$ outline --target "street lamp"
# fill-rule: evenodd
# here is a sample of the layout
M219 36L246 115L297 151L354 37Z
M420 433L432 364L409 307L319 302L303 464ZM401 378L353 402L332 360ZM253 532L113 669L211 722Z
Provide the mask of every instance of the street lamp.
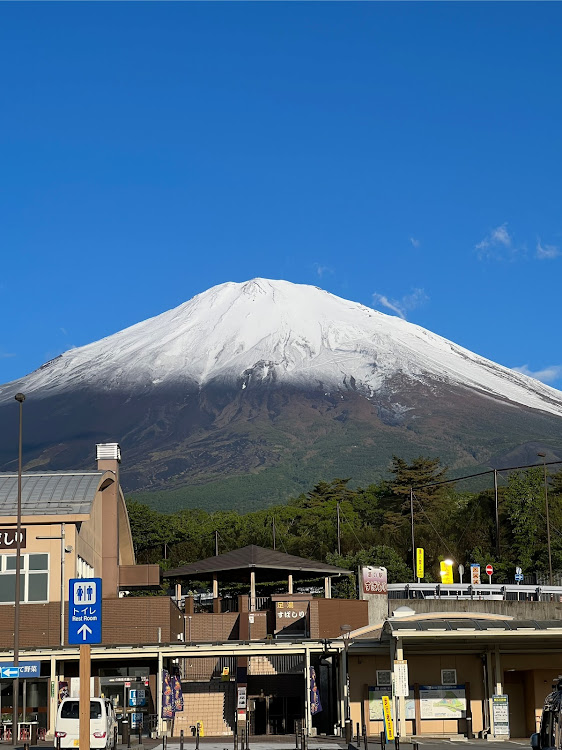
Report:
M16 554L14 610L14 666L17 670L17 675L13 681L13 700L12 739L14 747L18 744L19 692L19 621L20 617L21 541L22 491L22 428L23 404L26 396L22 393L17 393L14 398L19 404L19 427L18 460L17 507L16 532Z
M545 509L547 533L547 544L549 568L549 580L551 587L553 584L553 575L552 566L551 545L550 533L549 514L548 491L547 469L546 466L546 453L538 451L537 456L543 459L544 477L545 501Z
M352 629L350 625L346 624L339 625L343 640L345 653L345 671L346 691L345 714L345 741L348 746L352 740L352 725L350 713L350 690L349 667L349 656L350 634Z

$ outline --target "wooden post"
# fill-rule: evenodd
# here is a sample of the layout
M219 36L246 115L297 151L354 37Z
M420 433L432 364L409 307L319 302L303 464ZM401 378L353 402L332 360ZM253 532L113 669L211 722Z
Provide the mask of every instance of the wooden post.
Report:
M293 576L294 575L290 574L288 576L288 592L289 594L293 594Z
M80 684L79 715L79 746L80 750L89 750L90 746L90 688L91 666L91 646L83 643L80 647L79 676Z

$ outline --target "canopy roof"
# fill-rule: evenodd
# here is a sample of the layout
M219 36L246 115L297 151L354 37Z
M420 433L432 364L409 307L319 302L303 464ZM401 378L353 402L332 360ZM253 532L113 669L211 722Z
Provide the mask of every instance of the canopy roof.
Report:
M209 578L216 573L219 580L238 581L248 580L250 571L255 571L257 581L274 581L280 578L285 578L290 574L297 578L302 579L318 577L332 577L350 573L350 571L334 566L304 558L253 545L239 549L192 563L182 567L167 571L163 576L168 578L185 579Z

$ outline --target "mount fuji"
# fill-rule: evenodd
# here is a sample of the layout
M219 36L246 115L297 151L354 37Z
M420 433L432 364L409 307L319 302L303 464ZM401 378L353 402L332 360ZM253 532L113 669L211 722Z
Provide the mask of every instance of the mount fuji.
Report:
M149 493L165 508L194 505L259 507L307 489L316 481L346 475L363 484L381 477L393 453L409 459L420 454L437 456L456 469L500 465L504 460L534 463L538 447L554 461L562 455L562 392L487 360L418 326L333 295L316 287L256 278L245 283L225 283L212 288L176 308L86 346L66 352L20 380L0 386L0 417L5 427L0 438L0 466L7 471L16 467L15 443L17 411L13 402L15 392L25 392L25 469L42 470L90 467L94 442L120 441L124 457L122 479L126 491L150 500Z

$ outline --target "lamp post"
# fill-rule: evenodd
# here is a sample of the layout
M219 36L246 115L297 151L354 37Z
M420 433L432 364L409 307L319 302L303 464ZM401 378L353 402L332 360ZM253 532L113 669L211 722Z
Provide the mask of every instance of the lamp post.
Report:
M17 393L14 398L19 404L19 427L18 460L17 507L16 532L16 554L14 607L14 666L18 671L13 681L13 698L12 739L14 747L18 744L19 693L19 627L20 611L21 551L22 483L22 428L23 404L26 396L22 393Z
M351 626L347 624L342 624L340 628L344 644L345 658L345 682L346 686L345 715L345 741L348 746L352 740L352 725L350 711L350 691L349 668L349 651Z
M548 486L546 462L546 453L540 452L536 454L543 459L544 477L545 503L545 510L547 534L547 544L549 568L549 580L551 587L553 584L552 558L551 553L551 542L550 533L549 514L548 491Z

